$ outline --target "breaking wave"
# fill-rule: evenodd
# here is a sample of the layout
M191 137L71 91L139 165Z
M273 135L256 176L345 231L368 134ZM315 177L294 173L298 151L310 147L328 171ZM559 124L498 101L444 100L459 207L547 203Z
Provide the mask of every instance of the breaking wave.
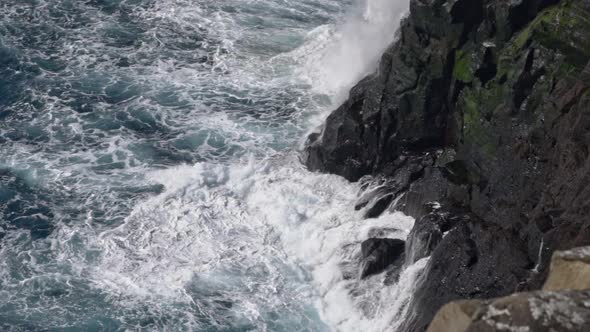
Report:
M414 220L398 212L365 221L353 203L363 189L337 176L311 173L301 167L296 150L304 134L345 97L350 86L374 69L383 50L390 43L408 1L297 0L102 0L82 1L60 0L5 0L0 5L0 263L0 327L4 330L187 330L210 331L393 331L407 308L414 280L427 260L421 260L403 272L398 283L384 286L382 275L363 280L357 278L361 242L377 230L387 230L390 237L406 238Z

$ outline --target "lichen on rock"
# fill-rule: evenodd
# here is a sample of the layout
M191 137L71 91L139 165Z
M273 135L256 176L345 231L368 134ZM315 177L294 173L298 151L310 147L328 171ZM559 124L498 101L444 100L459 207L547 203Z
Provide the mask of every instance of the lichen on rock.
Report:
M590 277L590 269L571 270L574 263L588 264L590 260L590 247L582 247L566 251L559 251L554 254L551 270L543 291L517 293L506 297L485 300L455 301L448 303L439 310L429 327L427 332L466 332L509 331L548 332L555 331L585 331L590 329L590 288L588 284ZM568 277L573 273L572 285L565 282L554 282ZM565 260L570 265L562 265ZM579 284L585 280L586 284Z

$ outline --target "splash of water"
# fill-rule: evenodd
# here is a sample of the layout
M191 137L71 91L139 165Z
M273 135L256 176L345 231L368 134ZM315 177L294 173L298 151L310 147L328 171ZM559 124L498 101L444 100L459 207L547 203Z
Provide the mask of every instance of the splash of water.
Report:
M219 331L230 329L263 331L388 330L403 316L415 277L424 265L424 259L403 272L396 285L384 286L381 275L363 281L356 279L360 244L375 229L397 227L392 236L405 238L414 220L397 213L365 221L351 206L360 188L333 175L311 174L302 168L293 149L298 139L336 104L340 102L351 85L374 68L380 54L390 41L408 1L371 0L352 4L336 0L278 1L193 0L80 2L39 0L32 4L9 0L1 5L0 47L11 55L2 69L13 85L31 87L1 100L4 114L0 134L3 139L0 180L10 188L0 194L2 208L15 208L20 215L8 224L0 249L0 328L27 331L41 327L120 330L153 329ZM26 228L30 220L44 221L49 230L36 236Z
M386 331L403 319L412 290L412 283L425 264L425 260L421 260L403 272L398 283L384 287L382 275L362 281L356 277L359 265L360 245L374 230L396 228L395 237L405 238L413 225L413 219L398 213L384 215L377 219L363 220L361 211L355 211L350 203L357 195L357 187L336 176L311 174L299 167L293 155L289 165L274 164L271 160L261 166L255 162L227 167L205 164L168 170L152 175L169 188L163 194L137 207L124 224L116 229L102 234L94 245L105 251L99 265L90 270L93 280L111 294L124 294L133 300L126 305L138 305L133 301L167 303L197 302L206 307L211 298L195 295L187 285L214 284L220 300L232 301L234 320L246 320L261 330L269 329L267 316L279 308L295 312L307 312L309 308L293 308L293 303L315 303L324 322L337 331ZM309 328L314 331L322 326L318 319ZM294 320L303 327L302 318L295 315ZM230 319L226 324L235 325ZM169 310L164 306L160 310Z
M343 24L337 26L331 25L320 26L309 33L307 45L296 50L297 55L303 58L302 74L312 82L314 91L332 96L334 104L331 106L338 106L346 97L349 89L364 76L375 70L380 56L393 40L400 21L407 11L409 1L366 0L347 16Z

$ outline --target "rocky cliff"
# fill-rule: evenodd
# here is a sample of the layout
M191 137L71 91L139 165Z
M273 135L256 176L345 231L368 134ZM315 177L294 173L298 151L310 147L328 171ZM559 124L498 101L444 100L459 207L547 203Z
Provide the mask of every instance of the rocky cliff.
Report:
M581 247L568 251L559 251L554 254L550 268L550 273L542 291L518 293L502 298L486 300L465 300L455 301L445 305L439 310L429 327L427 332L464 332L511 331L550 332L554 331L567 332L590 331L590 247Z
M360 206L373 202L366 217L375 217L387 209L401 209L418 220L408 244L424 238L434 239L421 248L423 255L432 254L415 294L412 313L405 325L406 331L423 331L438 309L450 300L500 297L516 291L539 289L546 277L552 251L590 244L590 0L410 0L410 16L401 23L397 41L384 53L377 71L357 84L350 92L349 99L329 116L320 133L310 135L303 156L308 169L339 174L354 182L367 175L383 179L384 184L371 199L361 198ZM432 210L432 201L438 201L442 207ZM446 236L429 236L442 233Z

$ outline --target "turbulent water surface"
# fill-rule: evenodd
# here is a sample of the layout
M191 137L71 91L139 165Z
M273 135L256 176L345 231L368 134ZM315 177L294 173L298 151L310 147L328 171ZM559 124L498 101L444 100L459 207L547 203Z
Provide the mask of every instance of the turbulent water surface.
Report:
M392 39L407 0L1 0L0 7L0 329L10 331L116 331L120 330L265 331L378 331L392 329L405 310L411 281L424 264L423 260L405 271L398 284L384 287L380 276L360 282L357 275L360 243L374 228L397 226L391 236L404 237L414 221L396 212L368 221L352 207L360 187L335 176L308 173L299 163L297 150L306 132L319 125L332 107L342 101L351 85L374 68L382 51Z

